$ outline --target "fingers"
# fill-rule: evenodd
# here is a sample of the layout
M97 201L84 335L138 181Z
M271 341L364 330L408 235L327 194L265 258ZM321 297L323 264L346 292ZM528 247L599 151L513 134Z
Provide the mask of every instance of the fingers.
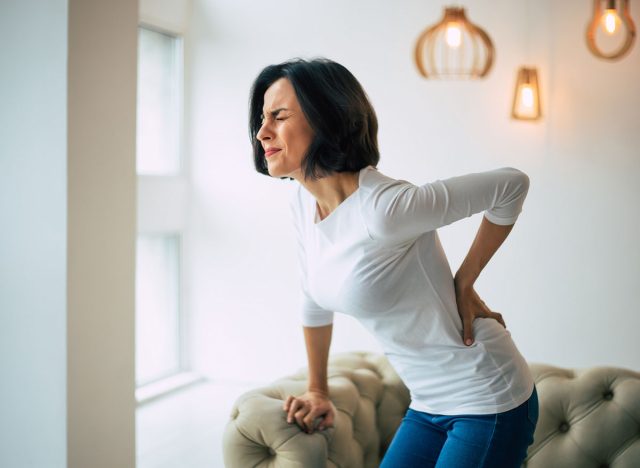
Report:
M319 424L318 429L320 431L324 430L327 427L332 427L334 422L335 413L332 407L327 413L324 418L323 421Z
M497 312L491 312L491 318L493 318L499 322L505 329L506 327L506 325L501 313Z
M313 424L314 417L309 419L308 415L312 414L311 406L308 401L294 398L293 399L289 406L289 411L287 417L287 422L290 424L295 421L306 433L311 433Z
M314 430L313 426L315 421L318 417L322 417L316 429L319 431L323 431L328 427L334 426L335 410L332 404L330 404L328 409L326 408L316 408L310 411L304 419L305 426L307 427L307 431L310 435Z
M465 317L463 320L463 340L465 345L470 346L473 342L473 317Z
M312 433L314 428L313 427L314 422L317 417L321 415L322 412L320 411L316 408L309 411L303 419L303 426L304 430L308 433Z
M303 403L303 405L299 410L295 412L294 417L296 422L305 432L309 432L309 428L305 425L304 419L306 415L310 412L310 409L308 405Z
M287 417L287 423L293 423L294 419L298 420L298 416L299 411L305 407L305 401L295 398L293 398L289 405Z
M291 403L295 398L295 397L290 395L290 396L287 397L283 405L283 410L287 412L289 411L289 407Z
M497 321L506 329L506 325L501 313L491 311L483 302L482 313L478 315L482 317L491 318Z
M290 424L296 422L299 427L304 431L309 434L313 433L314 429L314 423L318 417L323 417L318 425L317 430L323 430L328 427L332 427L334 422L335 412L333 405L330 402L328 407L324 405L315 406L309 401L292 396L288 396L283 404L283 410L287 412L286 420Z
M506 325L501 313L491 311L483 300L477 294L474 290L470 290L463 293L457 294L456 299L458 306L458 313L462 320L463 332L463 341L466 346L471 346L474 342L473 323L475 319L479 317L484 318L491 318L499 322L506 329Z

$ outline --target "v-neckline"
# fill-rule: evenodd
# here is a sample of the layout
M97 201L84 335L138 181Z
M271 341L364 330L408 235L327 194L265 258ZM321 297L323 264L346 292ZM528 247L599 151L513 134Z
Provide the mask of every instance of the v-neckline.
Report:
M368 166L358 171L358 187L348 196L332 211L324 218L320 220L318 209L318 205L317 200L313 196L314 203L314 207L313 214L314 212L313 224L316 226L321 226L328 223L325 222L332 217L333 213L340 209L340 207L347 203L350 199L355 198L360 190L362 178L362 172L368 168Z

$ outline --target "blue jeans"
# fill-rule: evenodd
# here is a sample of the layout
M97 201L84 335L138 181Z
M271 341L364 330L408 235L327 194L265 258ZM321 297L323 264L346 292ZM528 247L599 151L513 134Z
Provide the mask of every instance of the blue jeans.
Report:
M408 409L381 463L380 468L425 468L429 467L446 468L519 468L526 456L527 448L533 441L533 436L538 418L538 402L537 391L535 387L530 398L518 407L502 413L482 415L458 415L454 416L438 415Z

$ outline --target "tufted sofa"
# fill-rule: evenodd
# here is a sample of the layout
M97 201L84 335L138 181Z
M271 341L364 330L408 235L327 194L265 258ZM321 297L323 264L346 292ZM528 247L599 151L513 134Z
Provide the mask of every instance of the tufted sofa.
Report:
M234 406L224 434L223 447L226 468L271 467L277 468L354 467L377 467L395 432L409 404L409 392L383 355L353 352L332 356L329 363L330 396L338 411L335 427L308 435L294 425L286 422L282 406L287 394L302 394L306 388L306 371L281 379L266 387L251 391L239 397ZM563 369L541 364L530 364L538 391L540 410L538 425L524 465L529 468L585 467L640 468L640 373L618 368L604 367L576 370Z

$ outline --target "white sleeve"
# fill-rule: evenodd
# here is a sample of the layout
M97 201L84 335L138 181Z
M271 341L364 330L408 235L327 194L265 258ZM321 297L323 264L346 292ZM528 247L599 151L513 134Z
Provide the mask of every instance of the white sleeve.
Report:
M333 323L334 312L322 308L315 303L308 293L306 269L306 255L303 237L299 223L298 209L291 203L292 213L292 220L294 225L298 256L298 260L300 279L300 288L299 299L301 310L301 316L302 325L306 327L319 327L331 324Z
M371 238L402 242L483 211L486 218L494 224L505 225L514 224L521 210L529 188L529 177L518 169L506 167L489 171L464 175L417 186L403 180L393 180L389 183L382 184L372 192L369 207L373 210L365 216Z

